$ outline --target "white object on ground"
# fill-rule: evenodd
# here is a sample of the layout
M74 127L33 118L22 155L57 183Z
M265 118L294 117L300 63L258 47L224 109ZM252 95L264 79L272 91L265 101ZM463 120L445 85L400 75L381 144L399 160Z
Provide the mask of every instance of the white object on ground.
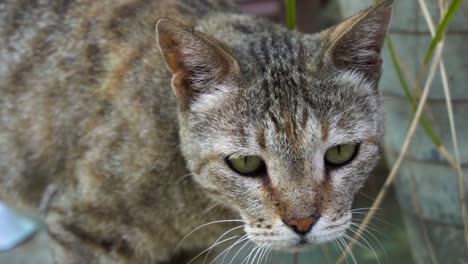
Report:
M0 251L4 251L13 249L20 244L31 237L38 229L38 225L35 221L28 218L20 215L15 212L0 202Z

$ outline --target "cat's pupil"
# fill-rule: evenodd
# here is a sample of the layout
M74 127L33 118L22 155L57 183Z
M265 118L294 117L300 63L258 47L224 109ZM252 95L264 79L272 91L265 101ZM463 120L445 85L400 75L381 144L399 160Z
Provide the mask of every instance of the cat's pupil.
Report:
M358 146L357 144L340 144L342 145L337 145L329 149L325 154L325 163L328 165L333 167L342 166L348 163L353 160L356 155Z
M226 158L225 161L229 167L235 172L241 175L246 176L261 176L265 174L266 169L264 161L260 157L254 156L240 156L235 158L231 157Z

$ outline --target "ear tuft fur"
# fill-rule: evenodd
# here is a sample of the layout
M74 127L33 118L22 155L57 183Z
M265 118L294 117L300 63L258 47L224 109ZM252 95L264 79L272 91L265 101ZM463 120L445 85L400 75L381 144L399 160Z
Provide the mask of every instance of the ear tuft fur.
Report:
M160 19L156 26L157 42L165 61L167 67L173 74L172 86L178 100L182 107L188 109L190 102L197 94L209 92L211 87L216 84L220 84L232 77L239 71L237 62L223 47L219 41L205 34L196 31L170 19Z
M335 27L329 29L322 33L330 44L325 54L326 58L332 62L338 68L362 72L368 78L374 80L379 78L382 64L381 54L381 50L384 44L392 12L392 0L387 0L370 7L351 17Z

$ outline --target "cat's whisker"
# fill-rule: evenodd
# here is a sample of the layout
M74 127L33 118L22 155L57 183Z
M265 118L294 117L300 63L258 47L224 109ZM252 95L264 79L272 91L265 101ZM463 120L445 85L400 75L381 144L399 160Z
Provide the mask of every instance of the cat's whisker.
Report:
M358 191L358 194L364 197L373 202L375 199L375 197L373 197L364 193L365 192L360 191L359 193Z
M254 244L254 246L249 255L248 256L246 263L249 263L250 262L252 257L254 256L259 249L260 247L260 245L256 244Z
M258 250L259 247L260 246L255 244L254 247L249 254L241 263L242 264L245 262L246 263L248 263L250 260L253 254Z
M367 207L363 207L361 208L357 208L350 210L350 212L363 211L377 210L381 210L384 208L377 208Z
M222 234L213 244L215 244L221 239L229 233L237 229L245 227L245 225L241 225L230 229ZM203 262L203 264L205 264L206 261L212 250L212 247L207 253Z
M353 220L360 221L361 221L367 216L368 212L353 212ZM383 214L378 214L377 212L377 217L375 219L382 223L387 225L391 225L391 224L382 218L383 216ZM382 217L380 217L381 215Z
M180 177L176 180L176 184L177 184L186 179L193 176L193 174L189 173L190 174L186 174Z
M341 252L340 251L337 246L337 244L336 246L337 240L335 239L329 242L333 245L333 246L335 250L341 254L343 253Z
M384 253L385 257L388 258L385 248L380 241L371 231L367 230L367 229L371 227L368 226L365 230L364 228L361 236L360 236L366 243L370 245L370 244L365 236L366 234L370 236L371 236L371 238L377 242ZM355 228L354 227L350 227L350 231L354 232L356 234L358 230L360 227L360 225L354 224ZM370 228L372 229L373 230L381 234L387 238L388 239L389 239L388 236L387 236L378 230Z
M373 219L374 220L375 220L379 222L380 223L384 224L388 226L393 226L395 225L385 220L381 217L377 216L379 215L378 213L376 217L375 215ZM366 213L352 213L359 216L364 216L364 217L368 214ZM364 219L362 218L357 218L357 216L354 220L362 221ZM375 225L371 225L375 227L377 225L373 224Z
M242 239L242 240L235 244L245 243L240 247L242 248L247 244L249 244L249 237L248 239L247 235L244 235ZM223 258L222 263L224 263L224 261L227 256L234 247L233 247L228 251L230 252L227 252Z
M352 258L350 254L349 255L349 250L346 244L343 239L340 239L340 244L341 244L343 248L343 252L347 252L349 257L346 262L349 263L352 261Z
M248 259L250 258L252 253L255 251L257 246L255 244L250 250L248 255L244 257L243 262L242 260L241 264L247 263Z
M267 248L267 252L264 260L264 263L268 263L269 258L273 250L271 248Z
M344 246L346 250L349 254L354 264L357 264L357 262L353 253L351 249L344 239L342 237L338 238L343 242L343 246Z
M362 239L367 246L371 249L371 251L377 260L378 263L381 264L380 259L375 249L372 245L366 238L363 233L363 235L359 238ZM358 243L359 243L357 239L355 239L352 237L350 237L350 240L357 244ZM354 234L356 234L357 230L354 229L350 229L350 231Z
M364 212L353 212L353 214L352 221L356 223L362 222L365 217L368 213ZM392 225L381 217L379 216L378 216L374 219L379 221L379 223L382 223L386 225ZM372 223L374 227L375 225L376 227L376 223ZM381 214L380 214L381 216L383 215ZM377 215L379 215L378 213Z
M353 226L351 226L347 229L349 230L354 234L356 234L360 226L358 225L353 224ZM369 244L366 239L365 235L367 234L371 234L371 232L369 230L363 229L363 232L361 236L359 237L361 238L366 242ZM377 240L376 238L373 239Z
M264 251L265 247L266 246L260 246L260 249L257 256L253 259L255 260L256 258L256 260L255 264L259 264L259 262Z
M353 216L357 216L357 215L366 217L365 216L371 212L363 210L361 211L356 211L350 212ZM383 220L380 216L383 216L383 213L376 212L373 214L379 216L382 221L383 222L386 220ZM358 220L362 220L363 219L355 218Z
M223 243L236 238L240 236L236 235L218 242L218 243L213 244L213 245L206 249L201 252L193 258L186 264L189 264L193 262L193 261L208 251L217 246Z
M258 259L256 263L259 264L261 263L261 260L265 252L266 248L266 246L262 246L259 254Z
M353 216L358 215L367 216L367 214L374 208L359 208L351 210L350 211L350 212ZM385 224L393 226L391 225L394 225L390 223L382 218L384 213L374 212L374 219ZM375 210L380 210L383 208L375 208ZM358 220L362 220L363 219L357 218L354 219Z
M340 238L336 239L338 240L334 240L337 242L337 246L338 246L342 254L346 251L344 250L342 242ZM348 255L346 255L346 259L345 257L346 263L350 263L348 261Z
M356 244L363 249L372 253L374 253L374 250L364 245L360 242L347 234L344 233L342 236L347 239L354 242Z
M223 256L221 263L224 263L224 261L226 257L236 245L237 245L248 239L247 235L245 235L241 237L235 242L230 246L224 250L208 264L213 264L219 257Z
M216 203L210 206L204 211L203 210L203 214L207 214L208 213L212 210L218 206L219 206L219 203Z
M196 228L189 233L178 243L173 252L176 252L177 250L184 241L191 235L198 230L212 224L223 223L237 223L235 222L247 223L243 220L235 219L231 220L219 220L206 223Z
M368 238L366 238L366 234L372 234L368 232L364 233L363 232L359 238L360 239L364 241L364 243L365 243L375 251L374 247L371 244L368 240ZM377 238L372 235L372 238L376 241L380 248L384 251L385 255L386 255L385 249L381 243ZM355 228L349 230L354 234L357 234L357 229L353 229ZM376 257L378 258L377 255ZM355 240L357 240L356 238Z
M246 240L248 241L239 249L238 250L229 263L230 264L232 264L237 255L240 253L245 246L251 244L256 245L252 243L254 242L250 242L250 240Z
M366 216L369 212L370 211L366 211L362 210L364 211L357 211L351 212L354 216L354 214L358 215L362 215ZM380 215L384 215L381 213L376 212L376 213L373 214Z
M378 230L372 228L368 226L363 230L362 236L361 234L360 239L361 237L364 241L368 241L367 240L365 237L366 234L370 235L379 245L379 246L383 251L385 256L387 257L387 255L386 251L384 247L380 241L373 233L366 229L370 229L375 231L389 239L388 236L387 236ZM357 232L360 227L360 225L352 223L352 225L356 227L357 228L350 227L350 231L355 232L353 233L357 234ZM367 242L365 243L369 244L371 243Z
M252 259L250 263L253 264L257 263L256 262L256 260L260 253L262 249L262 248L263 247L259 246L255 254L254 254Z
M368 233L372 233L369 231L371 230L386 238L387 239L389 239L389 237L384 233L379 230L373 225L368 225L363 231L367 232ZM351 222L351 225L359 229L361 225L358 223ZM368 228L369 230L367 230Z
M246 251L250 252L250 253L255 249L256 245L257 244L253 243L248 247L248 251L246 247ZM241 263L241 264L244 263L244 262L249 255L245 256L242 262ZM233 263L231 262L235 259L232 259L230 263L231 264ZM238 254L240 252L239 250Z
M258 249L256 254L254 256L251 263L254 264L255 260L257 260L256 263L257 264L264 249L264 246L260 245L259 244L259 249Z
M259 258L259 262L258 260L257 264L262 264L265 257L268 251L268 247L264 246L261 254Z
M257 246L253 252L252 251L252 255L253 256L249 257L249 259L247 263L254 264L255 258L258 254L258 252L259 252L261 248L260 245L257 245Z
M363 234L371 234L371 231L369 230L372 230L376 232L378 232L383 235L380 231L369 226L366 226L363 230ZM349 230L354 232L355 231L360 230L358 229L362 226L359 224L351 222L350 225ZM363 236L362 234L361 237Z
M346 234L343 234L343 237L354 243L363 249L369 252L373 255L374 255L377 260L378 263L380 264L380 260L374 248L369 244L365 238L362 238L367 245L368 246L363 245L362 243L355 239L353 237Z

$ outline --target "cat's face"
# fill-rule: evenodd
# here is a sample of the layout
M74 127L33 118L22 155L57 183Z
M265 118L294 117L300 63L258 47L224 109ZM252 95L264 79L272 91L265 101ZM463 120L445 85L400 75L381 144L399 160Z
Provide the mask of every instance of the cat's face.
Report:
M222 87L214 97L202 97L193 104L193 112L187 115L182 133L186 133L182 145L196 180L202 184L210 193L238 210L247 223L246 232L253 241L278 248L299 246L305 243L323 242L335 238L348 227L351 216L349 212L354 195L360 188L379 157L379 144L382 124L379 99L375 85L370 84L357 74L347 73L337 73L327 78L319 79L306 74L295 81L292 74L283 72L284 76L274 70L269 73L285 81L259 77L243 82L238 86ZM345 157L342 165L335 165L326 160L326 152L333 153L335 147L347 145L355 146L355 152ZM298 234L287 224L310 218L312 229L303 235Z
M377 84L381 69L380 51L390 15L390 7L382 4L365 11L334 28L313 36L308 36L297 33L283 32L253 36L243 46L231 47L230 54L209 37L200 33L190 33L186 28L166 20L158 24L159 43L169 69L174 73L173 88L179 103L181 147L194 178L211 195L222 203L238 211L246 223L245 231L252 241L269 247L283 249L296 249L337 238L349 227L351 218L350 208L354 197L379 158L379 144L383 131L382 111Z

